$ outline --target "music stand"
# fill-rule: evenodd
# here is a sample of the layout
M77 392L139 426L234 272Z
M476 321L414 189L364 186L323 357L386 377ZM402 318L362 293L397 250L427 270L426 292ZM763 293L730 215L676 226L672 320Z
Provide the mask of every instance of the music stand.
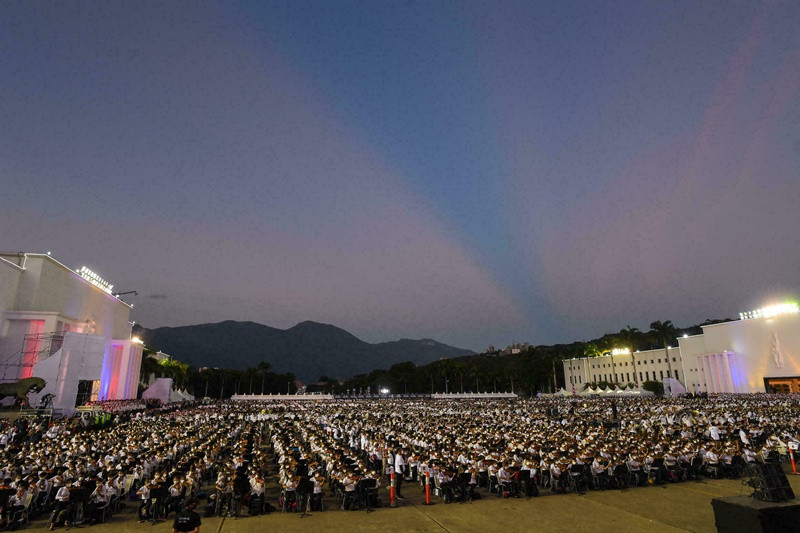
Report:
M377 489L377 479L363 479L359 481L357 489L365 505L365 510L368 514L376 509L371 505L373 497L376 495Z
M520 487L524 487L526 499L530 499L530 494L531 470L519 470L517 480L520 486Z
M310 504L310 496L313 491L313 483L307 478L300 478L296 491L298 495L302 495L302 497L298 497L298 502L302 507L303 510L299 518L303 518L307 516L313 516L308 511L308 507Z
M70 518L72 518L70 527L65 528L65 531L72 528L83 528L82 524L85 519L85 514L84 516L89 499L89 492L80 486L79 488L71 489L69 495L70 511L69 509ZM77 523L76 517L79 507L81 511L81 519L80 523Z
M154 499L156 501L153 505L153 515L151 525L154 525L159 522L164 520L159 518L160 510L163 505L164 501L168 494L168 489L164 487L159 486L159 487L151 489L150 496L151 503Z

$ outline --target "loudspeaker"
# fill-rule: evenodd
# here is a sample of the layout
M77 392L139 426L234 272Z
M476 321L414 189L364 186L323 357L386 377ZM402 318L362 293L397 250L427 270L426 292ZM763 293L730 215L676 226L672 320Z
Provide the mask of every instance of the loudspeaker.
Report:
M738 496L726 498L713 499L711 503L714 513L718 533L800 533L800 523L797 518L800 514L800 505L795 502L773 503L756 500L745 496Z
M775 502L780 502L796 498L780 465L776 463L754 463L748 465L747 473L751 479L747 482L754 490L752 497L762 501Z

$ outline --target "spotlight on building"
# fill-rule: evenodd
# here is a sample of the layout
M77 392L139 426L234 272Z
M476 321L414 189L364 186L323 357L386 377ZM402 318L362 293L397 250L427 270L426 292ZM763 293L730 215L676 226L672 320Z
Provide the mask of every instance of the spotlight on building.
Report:
M389 394L390 390L387 388L381 388L379 392L382 394Z
M135 336L130 338L131 342L135 343L136 344L143 344L143 341L138 337Z
M611 354L615 356L620 355L625 355L630 354L630 349L628 348L616 348L612 349Z
M744 320L762 318L770 318L781 315L788 314L794 314L800 312L800 306L795 302L785 302L785 303L762 307L762 308L751 311L740 313L740 320Z

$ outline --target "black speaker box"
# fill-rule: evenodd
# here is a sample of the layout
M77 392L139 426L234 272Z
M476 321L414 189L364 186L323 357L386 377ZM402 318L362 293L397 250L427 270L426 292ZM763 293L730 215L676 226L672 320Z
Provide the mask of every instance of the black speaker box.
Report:
M763 501L774 502L778 502L795 499L795 495L781 466L777 463L755 463L748 466L747 474L751 477L748 483L754 490L753 497Z
M800 505L796 501L777 503L760 501L748 496L738 496L734 497L715 499L711 501L718 533L800 533Z

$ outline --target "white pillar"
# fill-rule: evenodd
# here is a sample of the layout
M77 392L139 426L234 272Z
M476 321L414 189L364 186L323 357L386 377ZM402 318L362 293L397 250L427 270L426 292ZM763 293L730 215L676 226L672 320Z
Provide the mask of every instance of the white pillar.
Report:
M703 370L703 388L705 392L712 392L711 369L709 359L709 355L698 356L698 358L701 362L701 366Z
M730 353L724 351L721 355L721 361L724 373L725 383L725 392L731 393L736 392L732 377L731 367L730 366L731 362L729 357Z

